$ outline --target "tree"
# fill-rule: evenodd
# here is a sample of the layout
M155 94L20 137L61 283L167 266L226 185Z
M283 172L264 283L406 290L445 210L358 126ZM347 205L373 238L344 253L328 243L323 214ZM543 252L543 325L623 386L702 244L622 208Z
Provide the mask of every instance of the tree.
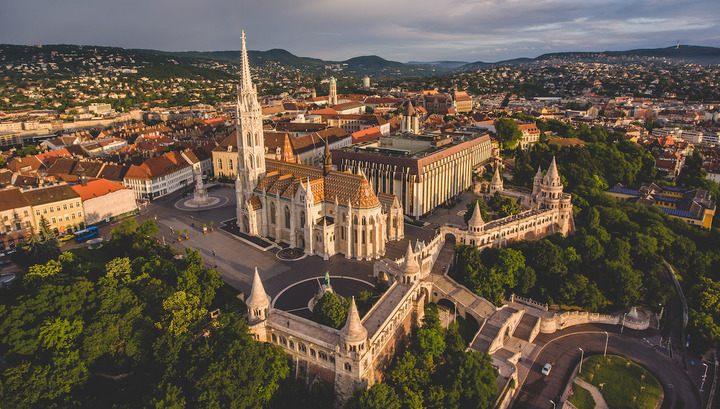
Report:
M326 291L313 308L311 319L316 322L334 328L339 329L343 327L347 319L349 304L346 306L341 302L337 295L330 291Z
M362 388L357 391L348 401L345 407L347 409L401 409L401 402L397 394L393 388L384 383L377 383L367 390Z
M502 144L505 149L512 149L522 137L522 133L514 120L505 118L495 120L496 137Z
M464 359L458 361L459 366L449 373L445 381L447 393L445 408L473 408L482 409L491 408L494 402L494 398L497 394L497 374L492 365L492 360L487 353L474 351L465 354Z
M197 325L201 319L207 317L207 309L200 307L200 299L196 296L179 290L163 302L163 307L167 314L164 321L164 327L169 329L175 336L180 336L185 334Z

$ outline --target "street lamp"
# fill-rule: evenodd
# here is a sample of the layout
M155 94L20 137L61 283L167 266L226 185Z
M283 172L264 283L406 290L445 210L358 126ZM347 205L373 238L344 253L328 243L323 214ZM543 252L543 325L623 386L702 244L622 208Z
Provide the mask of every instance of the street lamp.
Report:
M704 384L705 382L708 369L708 365L706 363L702 363L705 368L704 374L702 377L700 392L703 392Z
M604 352L604 357L606 356L608 343L609 339L609 335L607 331L605 331L606 339L605 347Z
M217 268L216 259L216 252L213 250L212 249L213 263L214 267L212 268Z
M578 348L581 352L581 359L580 363L579 372L577 373L581 373L582 369L582 365L584 357L584 350L582 348Z
M557 408L556 407L555 402L552 400L549 401L552 403L553 407L553 409Z
M620 333L622 334L624 329L625 318L627 314L626 312L623 316L622 325L621 324L621 329Z

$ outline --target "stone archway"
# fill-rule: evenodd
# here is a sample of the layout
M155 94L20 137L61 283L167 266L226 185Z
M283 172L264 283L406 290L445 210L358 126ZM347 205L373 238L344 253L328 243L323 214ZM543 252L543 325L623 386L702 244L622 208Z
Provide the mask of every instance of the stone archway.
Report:
M301 233L303 232L298 232L297 235L296 240L297 238L297 247L304 249L305 248L305 244L304 235Z

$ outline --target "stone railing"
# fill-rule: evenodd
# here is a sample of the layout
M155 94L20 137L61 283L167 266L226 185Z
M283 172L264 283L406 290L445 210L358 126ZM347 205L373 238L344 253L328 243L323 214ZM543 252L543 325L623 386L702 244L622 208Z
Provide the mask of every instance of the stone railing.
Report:
M511 294L510 298L510 302L515 302L533 307L546 311L549 309L548 304L539 302L531 299L515 295L516 294Z

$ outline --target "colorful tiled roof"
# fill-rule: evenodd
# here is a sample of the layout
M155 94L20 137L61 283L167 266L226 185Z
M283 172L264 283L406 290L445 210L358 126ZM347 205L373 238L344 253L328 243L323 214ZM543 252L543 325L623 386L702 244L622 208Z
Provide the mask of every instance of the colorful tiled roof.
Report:
M336 201L340 204L347 206L349 202L353 208L374 208L381 204L365 177L345 172L332 171L324 177L322 169L301 164L284 162L266 159L267 175L259 183L255 190L260 193L264 188L271 195L279 194L284 198L291 199L301 183L306 184L309 179L315 203Z

